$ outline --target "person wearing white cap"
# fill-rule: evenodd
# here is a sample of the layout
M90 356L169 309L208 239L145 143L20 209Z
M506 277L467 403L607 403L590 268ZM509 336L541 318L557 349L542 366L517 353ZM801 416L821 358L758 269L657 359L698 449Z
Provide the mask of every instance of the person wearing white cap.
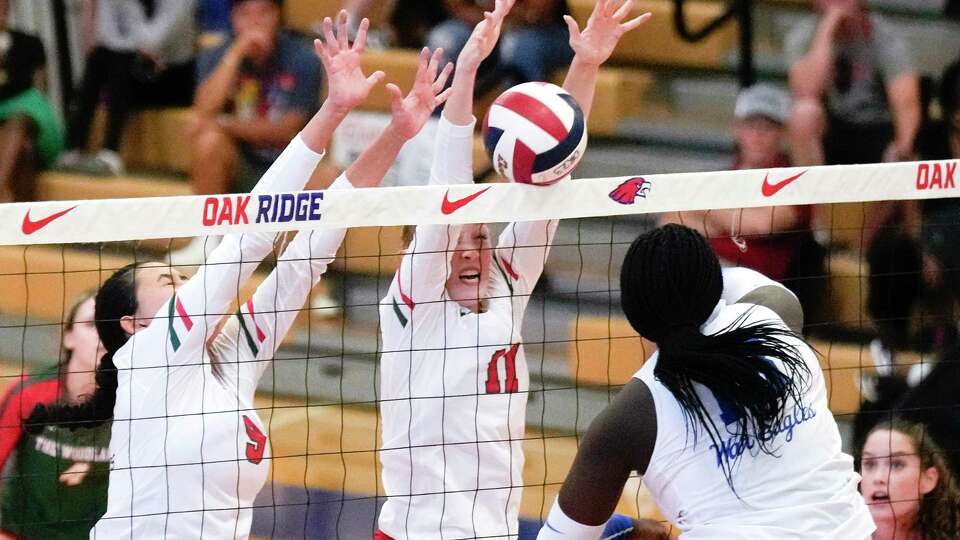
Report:
M777 206L772 207L699 211L664 214L664 223L681 223L696 229L706 236L723 264L751 268L774 280L781 281L797 295L812 320L817 319L818 303L823 295L817 293L817 280L803 279L823 274L823 250L815 241L811 232L812 206ZM787 129L791 111L791 99L789 93L781 87L766 83L759 83L742 90L735 101L733 126L736 148L733 169L769 169L791 166L785 153ZM773 185L787 176L769 172L766 181Z

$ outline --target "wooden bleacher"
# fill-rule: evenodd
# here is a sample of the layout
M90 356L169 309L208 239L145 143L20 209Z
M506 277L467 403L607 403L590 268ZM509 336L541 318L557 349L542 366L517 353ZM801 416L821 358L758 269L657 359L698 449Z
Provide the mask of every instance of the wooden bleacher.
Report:
M578 384L606 386L617 386L625 384L657 348L654 344L640 337L632 328L626 320L620 317L582 317L570 323L570 341L567 351L567 364L569 377ZM858 410L862 395L861 374L875 372L867 345L810 340L810 344L816 352L825 375L830 409L836 415L850 415ZM917 353L902 353L908 365L930 360Z
M62 322L73 300L86 290L94 289L114 271L135 260L131 254L113 254L67 246L45 245L41 246L0 246L0 285L6 293L0 296L0 313L21 317L25 315L31 319ZM268 274L262 271L256 273L240 290L238 296L243 299L248 298ZM322 280L317 288L328 291L330 284ZM141 256L140 260L150 260Z
M696 68L725 69L726 53L736 44L736 28L732 25L726 25L701 42L692 44L685 41L674 31L673 20L674 2L670 0L639 0L633 11L638 14L649 10L654 17L639 30L626 35L611 60L620 63L638 63ZM323 17L335 15L342 3L336 0L286 0L284 11L285 21L291 27L308 35L313 35L317 24ZM699 28L715 18L725 9L724 3L704 0L686 2L685 11L690 28ZM585 24L595 4L595 0L568 0L570 11L582 28ZM376 12L370 14L374 26L383 19L384 14Z

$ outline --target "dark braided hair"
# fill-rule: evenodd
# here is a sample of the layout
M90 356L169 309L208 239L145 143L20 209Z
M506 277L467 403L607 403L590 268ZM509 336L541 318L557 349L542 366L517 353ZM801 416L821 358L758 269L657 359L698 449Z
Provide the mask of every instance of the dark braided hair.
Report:
M95 298L95 318L97 331L106 351L97 368L95 376L96 387L92 396L85 401L77 404L38 405L24 424L26 429L33 433L39 432L48 424L74 429L101 425L112 418L118 385L117 370L113 362L113 356L128 340L129 336L120 324L121 317L134 315L138 307L135 286L135 272L143 263L133 263L121 268L103 283Z
M765 322L743 324L746 314L716 334L704 335L698 329L712 313L722 294L723 282L718 259L703 237L696 230L672 223L639 236L628 249L621 271L621 303L623 311L634 329L658 345L659 357L654 375L675 397L683 410L687 427L696 436L699 427L704 429L717 449L723 448L727 434L715 423L694 384L702 384L735 417L734 444L745 448L754 442L764 454L776 455L772 443L792 401L800 408L810 371L799 351L783 340L798 336L785 327ZM717 451L718 461L728 485L736 493L731 474L737 460L731 461L726 452ZM772 359L781 362L779 369Z

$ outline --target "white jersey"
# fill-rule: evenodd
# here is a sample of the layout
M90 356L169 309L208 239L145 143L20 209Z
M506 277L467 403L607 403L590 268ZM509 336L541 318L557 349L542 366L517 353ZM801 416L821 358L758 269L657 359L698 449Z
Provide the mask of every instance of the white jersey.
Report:
M379 517L379 529L394 539L515 538L518 533L519 507L523 484L523 444L529 378L520 332L524 312L532 290L541 273L557 222L510 223L500 236L493 257L486 310L479 314L470 312L445 296L451 253L459 237L461 226L420 225L380 307L383 349L381 359L382 475L387 498ZM473 126L455 126L441 118L430 183L469 183L472 178L470 160Z
M258 381L317 280L336 253L346 231L338 230L321 232L301 231L278 259L276 268L206 346L242 285L273 246L273 234L226 235L201 269L165 304L148 327L135 334L113 357L119 373L110 447L112 458L106 512L90 533L90 539L209 538L247 538L250 532L253 502L268 476L271 451L266 428L254 409L254 395ZM258 192L298 190L307 180L320 159L297 138L258 184ZM347 188L350 184L343 178L332 187Z
M814 352L799 339L789 337L788 342L801 352L811 372L810 383L803 395L803 406L789 405L784 419L770 445L776 456L761 452L753 442L744 447L730 434L718 449L701 428L696 439L688 433L683 412L675 397L654 375L659 355L654 354L635 376L650 388L656 406L657 432L654 450L643 480L666 518L682 529L684 539L740 539L763 540L815 539L863 540L875 530L870 514L858 491L859 476L854 471L852 458L842 452L839 431L828 406L824 377ZM783 325L778 316L767 308L748 304L728 305L723 299L700 330L705 334L716 333L734 324L765 322ZM704 387L697 385L699 394L717 427L732 426L735 420ZM735 494L728 485L719 464L723 454L734 464L732 478Z

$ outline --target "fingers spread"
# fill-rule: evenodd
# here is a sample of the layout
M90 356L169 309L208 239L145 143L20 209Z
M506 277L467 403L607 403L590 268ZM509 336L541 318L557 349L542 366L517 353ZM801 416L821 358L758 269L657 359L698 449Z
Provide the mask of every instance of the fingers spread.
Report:
M385 79L385 73L379 70L369 76L366 80L368 87L372 88L381 82Z
M449 88L436 96L435 101L435 106L438 106L446 102L452 92L452 88Z
M349 48L348 35L348 15L346 11L342 9L338 15L338 23L337 36L338 44L341 50L345 50Z
M324 39L324 44L329 54L336 54L339 50L336 38L333 32L333 22L330 17L324 17L322 28Z
M634 29L647 21L652 17L652 13L648 12L644 14L622 24L621 27L624 31L629 31Z
M613 18L620 21L628 15L632 9L635 2L635 0L628 0L617 9L613 15Z
M437 78L433 86L434 93L439 92L445 85L454 68L454 64L452 62L448 62L445 66L443 70Z
M355 41L353 46L353 50L361 53L365 49L368 29L370 24L368 19L364 18L359 25Z

